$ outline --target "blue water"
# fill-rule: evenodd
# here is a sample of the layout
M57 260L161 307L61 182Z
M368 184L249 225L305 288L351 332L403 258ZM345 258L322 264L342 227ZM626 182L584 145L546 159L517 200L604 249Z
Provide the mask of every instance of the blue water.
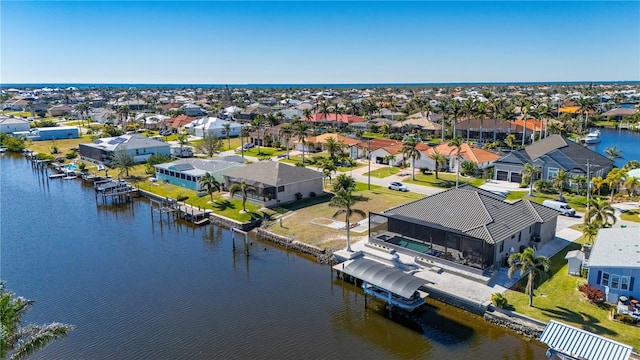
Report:
M599 81L595 82L585 81L577 81L575 82L482 82L436 83L334 83L284 84L172 84L134 84L118 83L108 84L86 83L16 83L0 84L0 88L9 88L13 87L20 88L66 88L70 87L83 88L168 88L172 89L189 88L223 88L227 86L234 88L355 88L378 87L429 87L484 86L533 85L564 85L599 84L622 84L635 85L640 84L640 81Z
M616 159L614 162L617 167L621 167L631 160L640 160L640 132L633 132L625 130L604 129L600 129L601 133L601 142L597 144L587 145L588 148L606 156L605 151L608 148L616 146L622 151L622 159Z

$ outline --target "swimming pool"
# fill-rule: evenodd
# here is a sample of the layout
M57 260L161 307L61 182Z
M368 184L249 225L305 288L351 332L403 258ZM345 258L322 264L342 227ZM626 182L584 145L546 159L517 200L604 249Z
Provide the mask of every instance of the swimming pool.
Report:
M386 242L394 245L403 247L407 249L426 254L430 252L430 245L418 242L399 236L392 236L382 240Z
M68 171L75 171L79 169L80 168L76 165L72 163L66 165L62 168Z

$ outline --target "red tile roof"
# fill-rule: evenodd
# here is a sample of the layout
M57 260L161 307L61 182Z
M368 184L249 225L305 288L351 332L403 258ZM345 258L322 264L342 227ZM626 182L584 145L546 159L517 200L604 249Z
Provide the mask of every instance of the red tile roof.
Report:
M314 113L309 121L314 122L336 122L347 123L345 124L364 122L364 119L356 115L342 114L338 114L336 119L336 114L330 114L326 117L322 114L318 113ZM300 120L306 121L306 119L302 119Z

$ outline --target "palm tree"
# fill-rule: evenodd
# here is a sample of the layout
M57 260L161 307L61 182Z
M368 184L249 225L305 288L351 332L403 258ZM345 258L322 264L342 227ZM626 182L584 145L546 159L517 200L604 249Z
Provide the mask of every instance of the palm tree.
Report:
M550 105L545 103L546 104L541 104L536 110L536 115L540 120L544 122L544 137L546 138L548 135L548 125L549 119L553 117L554 113ZM542 131L541 129L541 133L542 135Z
M206 188L207 192L210 196L211 197L211 201L213 201L213 193L216 191L220 191L221 189L221 183L215 179L215 178L211 173L207 172L204 176L201 177L200 182L201 187L202 187Z
M341 109L339 105L337 103L334 107L333 111L336 117L335 120L337 124L339 121L339 115L345 112Z
M231 125L230 123L226 123L224 124L223 125L223 130L228 140L228 149L231 149L230 140Z
M236 193L240 192L242 197L242 204L243 212L246 212L246 204L248 193L258 194L256 188L247 184L246 184L245 180L242 180L241 183L235 183L230 186L229 191L231 197L234 197Z
M449 113L452 117L452 136L454 139L457 135L456 132L456 128L458 120L458 119L463 112L462 110L461 103L459 100L454 99L451 103L449 109Z
M284 138L286 147L286 158L289 159L289 143L293 133L293 131L290 124L285 124L280 128L279 135Z
M135 162L134 158L127 153L126 148L122 148L117 150L113 153L111 162L110 167L112 167L120 170L119 175L125 174L129 178L129 170L135 166Z
M618 149L616 144L612 147L608 148L605 149L605 153L608 159L612 161L623 158L622 153L623 151Z
M303 110L303 116L307 121L311 122L313 118L313 113L311 109L308 108Z
M297 139L302 145L302 163L304 166L304 159L306 144L306 138L308 134L309 128L309 126L304 122L301 121L294 124L294 129L293 136L297 138Z
M329 116L331 113L331 108L328 102L325 101L320 104L320 114L322 114L323 120L323 121L327 121Z
M454 147L455 151L456 163L456 188L458 188L459 184L459 172L460 174L459 168L459 164L461 149L462 144L464 143L461 137L455 137L455 138L451 140L448 144L448 146Z
M263 114L257 114L255 118L253 120L251 124L253 129L257 130L259 142L258 143L258 150L257 154L260 155L261 153L261 147L263 139L262 140L261 132L264 127L265 123Z
M618 168L614 168L607 174L606 181L610 188L610 201L613 201L613 197L614 193L618 188L620 185L625 174L624 171Z
M34 325L22 326L22 318L25 314L33 305L35 301L26 299L22 297L17 297L12 293L6 291L4 280L0 284L0 323L1 327L0 340L0 358L19 359L27 358L53 341L66 336L68 332L74 329L75 326L58 323L54 323L43 325Z
M603 178L600 176L592 178L593 191L597 191L599 197L602 194L600 193L603 186L607 184L607 180Z
M597 222L591 222L584 226L584 227L582 231L588 243L593 244L593 240L595 239L602 224Z
M331 160L335 162L336 160L336 154L340 154L343 152L344 144L343 142L339 141L337 141L335 137L327 137L325 145L326 149L329 154Z
M485 102L480 102L477 107L475 113L476 117L479 118L480 122L480 127L479 142L482 143L483 141L483 129L484 121L488 113L488 111L487 106Z
M529 298L529 306L533 306L533 297L534 281L536 276L545 274L549 270L550 264L549 259L544 256L535 256L535 250L529 246L521 253L513 253L508 259L509 268L508 273L509 278L511 278L515 272L519 270L521 277L528 272L528 278L526 287Z
M589 113L597 111L597 104L594 98L590 98L582 97L577 99L578 105L579 106L578 113L584 117L584 128L581 121L580 124L580 129L585 132L588 125L588 119Z
M566 183L568 182L569 178L569 173L563 170L559 170L557 174L553 177L552 181L554 186L559 193L559 197L560 199L564 199L563 195L563 191Z
M529 113L531 109L531 100L528 98L524 98L519 102L520 110L522 115L523 123L522 142L522 146L524 147L526 143L526 130L527 120L529 117Z
M336 193L340 191L354 191L356 187L356 183L354 178L345 174L340 174L336 179L335 183L333 185L333 189L334 193Z
M440 153L438 150L434 150L431 156L430 154L430 157L434 160L435 164L435 178L438 179L438 172L441 165L446 163L447 159L444 154Z
M126 105L122 105L124 106L120 106L117 110L117 113L120 119L122 129L125 130L127 129L127 122L130 111L128 106Z
M501 98L496 98L490 103L490 107L489 109L494 121L493 134L493 141L496 142L497 140L497 124L500 119L501 121L504 114L505 103L505 99Z
M505 142L507 146L509 146L510 149L513 150L516 141L515 136L514 134L510 134L505 138Z
M330 159L326 158L324 158L321 162L319 167L323 172L325 176L325 177L329 179L329 182L331 182L332 178L331 174L336 172L338 167L334 164L336 163Z
M415 180L415 161L419 159L421 155L420 151L416 148L419 143L416 139L412 137L408 137L403 143L402 148L402 153L405 158L410 158L412 161L412 179Z
M624 181L624 185L628 193L629 198L631 198L635 193L637 188L640 187L640 179L634 176L628 176Z
M331 200L328 206L340 208L333 215L334 218L342 214L345 214L347 240L346 251L352 252L350 244L350 227L351 229L350 219L353 214L357 214L365 218L367 214L363 211L352 207L359 201L367 200L364 197L353 195L353 190L342 189L337 192Z
M474 115L476 110L477 104L474 98L467 98L462 104L462 111L466 118L467 122L467 126L466 133L467 131L466 141L469 142L470 138L470 124L472 116Z
M445 126L448 114L448 110L449 106L448 102L445 100L443 100L438 103L437 107L438 111L442 117L441 120L442 127L441 132L441 141L444 142L445 134Z
M244 139L249 137L250 127L251 126L243 126L240 132L241 148L241 155L243 159L244 157L244 148L245 142L244 144Z
M187 144L188 142L188 134L184 131L177 135L177 141L179 142L180 146L180 154L182 157L183 146Z
M535 177L541 170L540 166L536 166L530 163L525 163L524 168L523 175L527 178L529 179L529 196L533 196L533 186L535 181Z
M391 154L390 154L383 156L383 161L387 163L389 165L389 169L390 175L392 172L392 163L395 158L395 155Z
M609 219L611 219L611 225L616 223L615 211L608 201L599 199L590 199L589 202L588 212L585 216L585 223L596 222L604 225L609 224Z

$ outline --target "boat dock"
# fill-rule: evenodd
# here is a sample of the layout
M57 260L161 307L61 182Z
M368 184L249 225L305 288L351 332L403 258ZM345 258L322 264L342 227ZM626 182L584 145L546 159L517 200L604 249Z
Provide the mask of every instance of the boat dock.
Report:
M174 219L181 219L189 221L197 225L204 225L209 223L210 221L209 217L211 213L211 210L203 209L179 202L176 199L168 198L160 199L149 198L151 206L151 215L153 219L153 213L160 213L160 221L162 221L162 214L167 213L167 219L171 219L169 214L173 214Z
M117 180L111 180L106 180L94 182L94 186L96 197L96 202L99 196L102 198L103 203L106 203L108 198L113 202L126 202L130 200L133 194L137 193L138 190L125 181Z

